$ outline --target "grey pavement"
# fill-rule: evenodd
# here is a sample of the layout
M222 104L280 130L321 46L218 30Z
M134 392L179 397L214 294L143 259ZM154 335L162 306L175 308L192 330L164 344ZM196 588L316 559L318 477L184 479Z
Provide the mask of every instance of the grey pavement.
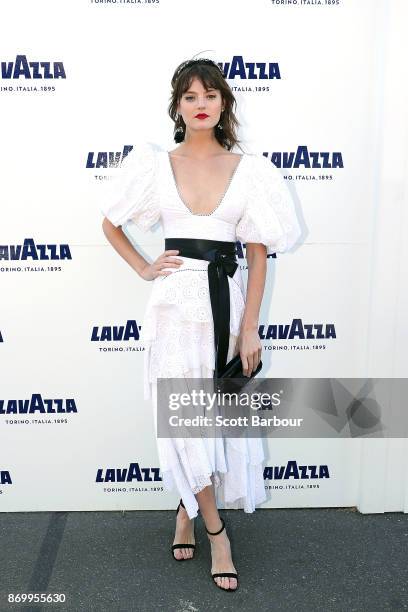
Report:
M181 562L173 560L170 551L174 533L175 511L0 513L0 560L1 566L0 611L19 610L37 612L50 610L100 612L205 612L223 610L313 612L370 612L408 609L408 516L402 513L362 514L352 508L314 508L310 509L258 509L252 514L230 510L221 510L231 542L235 567L239 573L240 586L236 592L224 592L213 584L210 575L210 547L201 517L196 518L196 551L194 560ZM29 604L8 603L8 593L65 593L66 603Z

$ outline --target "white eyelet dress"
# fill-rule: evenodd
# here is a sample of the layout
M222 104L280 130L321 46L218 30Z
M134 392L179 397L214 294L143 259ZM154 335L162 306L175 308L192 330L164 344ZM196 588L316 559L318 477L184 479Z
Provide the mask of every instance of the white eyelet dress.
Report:
M206 215L192 213L180 197L168 151L150 143L142 142L135 146L123 161L114 179L109 181L100 210L116 227L131 221L145 233L161 221L165 238L204 238L214 240L265 244L268 253L285 252L297 241L301 233L292 198L284 180L277 168L262 155L243 154L232 175L223 196L214 210ZM172 274L154 278L143 321L141 336L144 347L144 400L152 399L157 433L157 378L213 378L215 362L214 332L207 271L209 261L177 256L184 261L179 268L163 268ZM241 437L234 438L157 438L157 447L164 488L170 492L176 486L190 518L197 516L198 504L194 495L213 482L217 500L226 508L242 509L251 512L266 499L263 475L264 452L262 439ZM239 265L233 277L228 277L230 292L230 337L228 361L238 352L237 343L246 297Z

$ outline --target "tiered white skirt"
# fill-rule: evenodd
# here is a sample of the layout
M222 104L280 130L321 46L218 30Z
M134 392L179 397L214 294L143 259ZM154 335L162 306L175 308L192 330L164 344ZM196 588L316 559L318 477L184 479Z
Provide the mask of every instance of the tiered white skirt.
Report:
M157 277L153 282L153 289L146 308L141 338L145 347L144 360L144 398L152 400L157 435L157 378L213 378L215 360L213 323L206 268L209 262L183 257L184 263L177 271L166 277ZM238 438L217 437L213 438L156 438L160 466L165 490L172 491L176 487L190 518L197 516L198 506L195 495L208 485L214 484L217 504L225 508L242 509L246 512L254 512L255 506L266 500L263 473L263 462L265 458L262 439L242 436ZM239 267L233 279L229 278L230 294L230 336L228 361L238 352L237 341L243 312L245 305Z

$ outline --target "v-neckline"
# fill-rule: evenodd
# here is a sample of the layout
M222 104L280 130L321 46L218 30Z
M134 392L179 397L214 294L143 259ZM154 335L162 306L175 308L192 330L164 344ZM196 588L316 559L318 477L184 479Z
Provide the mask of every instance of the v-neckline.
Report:
M181 195L177 182L175 174L170 155L170 151L166 150L166 155L176 193L180 201L189 212L194 216L211 216L221 205L224 201L239 167L241 165L244 155L245 154L241 154L239 160L231 174L229 178L223 193L220 199L215 207L211 212L207 213L194 213L184 200Z

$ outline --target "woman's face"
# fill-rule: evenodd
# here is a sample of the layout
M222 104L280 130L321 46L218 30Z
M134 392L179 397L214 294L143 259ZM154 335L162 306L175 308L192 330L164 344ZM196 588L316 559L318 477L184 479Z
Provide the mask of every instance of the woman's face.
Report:
M182 116L187 128L194 130L206 130L211 129L216 126L220 118L220 114L223 109L221 94L219 90L215 89L206 90L199 79L194 77L189 88L181 97L177 110Z

